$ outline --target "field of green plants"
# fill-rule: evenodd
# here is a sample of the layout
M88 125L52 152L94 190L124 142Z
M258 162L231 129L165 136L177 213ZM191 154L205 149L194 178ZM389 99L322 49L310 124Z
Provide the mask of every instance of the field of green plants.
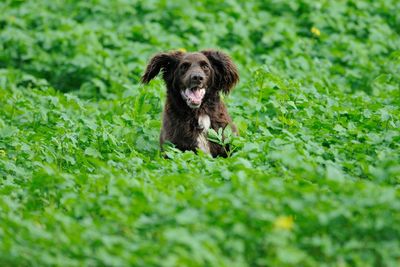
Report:
M60 0L3 0L0 4L0 266L347 266L400 266L400 2L396 0L315 0L210 1ZM195 51L207 48L219 49L230 55L237 64L241 77L240 83L224 101L241 134L229 141L235 150L229 158L212 158L206 154L168 150L168 160L159 151L159 136L165 92L163 81L159 78L144 87L139 81L149 59L155 53L177 49Z

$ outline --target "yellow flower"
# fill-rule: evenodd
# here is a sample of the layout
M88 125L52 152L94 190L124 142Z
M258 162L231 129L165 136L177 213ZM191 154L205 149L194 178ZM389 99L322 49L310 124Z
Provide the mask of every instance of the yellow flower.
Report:
M313 26L311 29L312 34L318 37L319 37L321 33L319 29Z
M184 48L178 48L178 51L185 53L188 51Z
M291 216L280 216L275 220L274 224L275 228L280 229L286 230L290 230L293 228L294 224L293 217Z
M4 150L0 150L0 157L5 157L6 156L6 152Z

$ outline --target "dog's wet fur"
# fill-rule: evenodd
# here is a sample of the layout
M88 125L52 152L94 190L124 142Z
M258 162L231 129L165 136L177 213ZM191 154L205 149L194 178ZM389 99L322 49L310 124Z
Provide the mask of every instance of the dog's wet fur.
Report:
M205 50L200 52L188 53L177 51L156 54L150 61L142 77L142 82L147 84L161 72L167 88L167 97L163 114L163 121L160 138L161 147L166 142L170 142L182 151L189 150L195 151L199 149L214 156L227 156L228 146L224 148L218 144L208 141L207 132L209 128L216 130L230 125L234 133L238 133L231 119L224 104L221 100L220 92L228 94L239 80L238 70L229 56L222 52L213 50Z

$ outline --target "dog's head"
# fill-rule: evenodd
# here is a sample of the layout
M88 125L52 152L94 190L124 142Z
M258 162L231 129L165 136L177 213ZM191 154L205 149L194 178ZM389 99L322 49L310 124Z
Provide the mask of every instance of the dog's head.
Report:
M178 93L190 108L194 109L199 108L204 101L204 97L220 90L225 93L229 93L233 86L238 82L239 78L238 72L236 66L228 56L220 51L208 50L192 53L185 53L180 51L176 51L168 53L160 53L154 56L150 61L142 78L142 83L147 83L151 80L161 71L163 74L163 78L167 85L168 89Z

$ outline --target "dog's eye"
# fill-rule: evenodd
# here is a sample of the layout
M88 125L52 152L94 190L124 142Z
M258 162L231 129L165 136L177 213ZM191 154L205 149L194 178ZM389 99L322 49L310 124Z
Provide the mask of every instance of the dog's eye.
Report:
M206 64L203 64L202 67L203 70L208 70L209 68L210 67Z
M184 63L180 66L181 70L187 70L190 64L188 63Z

